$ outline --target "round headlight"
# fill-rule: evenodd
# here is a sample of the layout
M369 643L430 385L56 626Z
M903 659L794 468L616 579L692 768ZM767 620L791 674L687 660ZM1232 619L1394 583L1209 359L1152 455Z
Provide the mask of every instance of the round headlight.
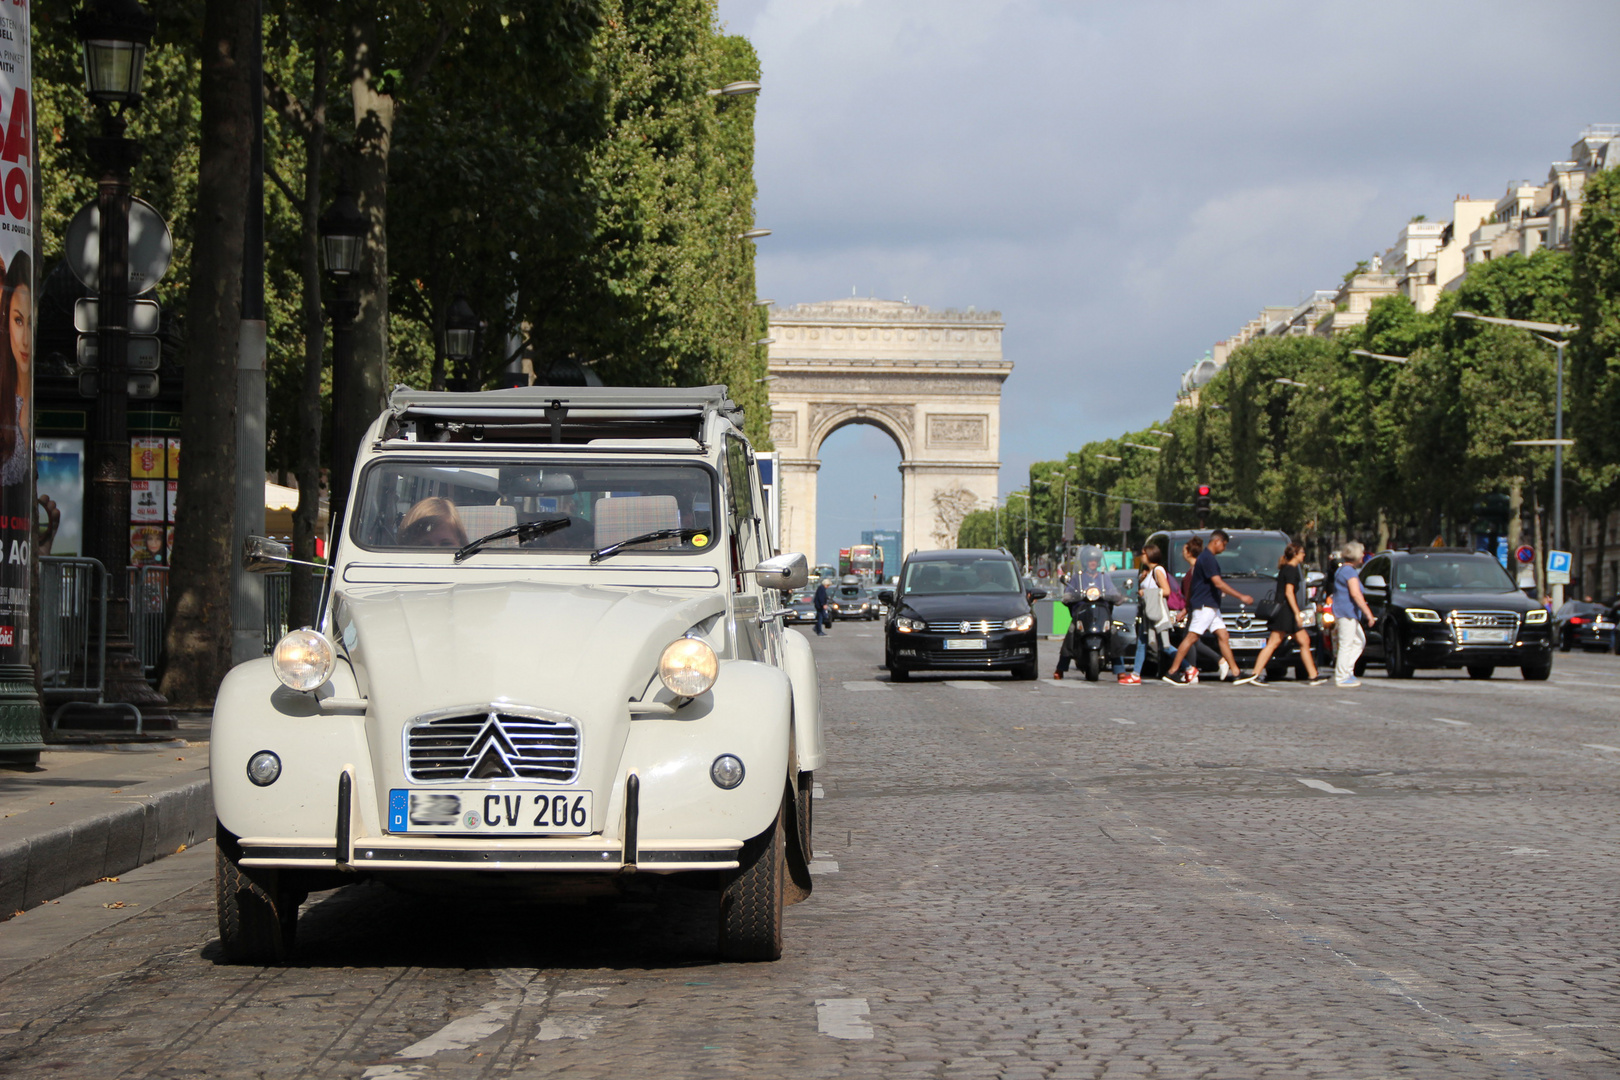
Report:
M745 767L739 758L730 754L725 754L716 758L711 767L711 779L719 787L726 790L734 789L743 781L745 774Z
M681 638L667 646L659 660L659 678L670 692L682 697L695 697L709 690L714 683L718 672L718 662L715 653L707 643L694 638Z
M251 782L257 786L267 786L275 782L281 770L281 763L278 756L270 751L259 751L250 757L247 767L247 775Z
M335 654L332 644L319 632L306 628L289 632L277 644L273 652L273 666L280 681L291 689L302 692L312 691L327 683L335 669Z

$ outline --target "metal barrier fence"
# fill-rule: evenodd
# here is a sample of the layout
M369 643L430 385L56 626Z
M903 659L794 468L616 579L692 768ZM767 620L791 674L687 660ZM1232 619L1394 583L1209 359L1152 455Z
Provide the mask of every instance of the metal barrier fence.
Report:
M150 681L154 680L163 652L166 623L169 571L167 566L129 567L129 605L130 635L136 655L141 663L144 676Z
M106 661L107 574L101 563L93 558L45 556L40 558L40 645L42 685L46 691L61 695L94 695L93 701L74 696L62 703L52 712L51 727L54 731L63 713L71 710L116 710L133 714L136 735L143 732L143 718L138 708L129 703L109 703L104 700Z

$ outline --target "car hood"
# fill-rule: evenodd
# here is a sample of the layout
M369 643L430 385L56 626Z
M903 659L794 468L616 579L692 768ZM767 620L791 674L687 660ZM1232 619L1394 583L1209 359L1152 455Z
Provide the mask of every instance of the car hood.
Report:
M505 699L560 709L606 693L621 701L644 690L664 647L703 619L724 610L724 598L710 593L698 598L682 593L526 582L497 582L450 585L366 588L341 591L334 606L335 627L363 689L381 711L417 713L444 706Z
M1483 610L1525 612L1538 606L1518 592L1461 593L1455 592L1411 592L1401 591L1396 594L1395 600L1403 607L1428 607L1442 613L1458 610Z
M899 599L899 612L926 621L1004 619L1029 613L1029 604L1021 593L973 593L969 594L948 594L906 595Z

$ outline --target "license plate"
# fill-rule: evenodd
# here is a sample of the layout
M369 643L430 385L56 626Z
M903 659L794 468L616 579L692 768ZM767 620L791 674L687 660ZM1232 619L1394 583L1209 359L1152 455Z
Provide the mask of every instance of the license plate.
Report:
M988 646L987 639L977 638L979 639L949 639L944 642L945 650L985 650Z
M1604 622L1597 622L1593 624L1593 629L1597 631L1601 631L1613 629L1613 624Z
M1465 629L1459 631L1460 642L1464 644L1504 644L1513 641L1513 631L1506 629Z
M455 789L391 789L388 831L478 835L582 835L591 833L592 797L591 791Z
M1266 642L1266 638L1230 638L1230 644L1233 649L1252 650L1258 650L1263 648Z

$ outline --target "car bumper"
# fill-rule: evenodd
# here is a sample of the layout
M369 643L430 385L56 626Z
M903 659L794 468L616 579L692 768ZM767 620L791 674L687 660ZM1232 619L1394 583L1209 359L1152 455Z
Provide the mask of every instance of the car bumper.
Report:
M986 641L984 648L970 649L948 646L949 642L973 639L968 636L935 634L924 631L904 634L892 631L888 635L890 664L908 670L936 669L979 670L1008 669L1034 663L1036 658L1036 636L1034 632L1016 632L994 633L976 639Z
M507 839L491 840L416 836L353 837L346 846L330 840L316 841L269 837L245 837L240 840L243 867L374 872L401 871L499 871L619 873L628 869L656 873L737 868L741 841L726 839L683 841L662 840L635 850L603 837Z
M1550 638L1522 637L1513 643L1504 645L1459 645L1453 640L1414 635L1407 645L1405 661L1418 668L1459 668L1471 666L1495 666L1506 667L1544 664L1551 662L1553 643Z

